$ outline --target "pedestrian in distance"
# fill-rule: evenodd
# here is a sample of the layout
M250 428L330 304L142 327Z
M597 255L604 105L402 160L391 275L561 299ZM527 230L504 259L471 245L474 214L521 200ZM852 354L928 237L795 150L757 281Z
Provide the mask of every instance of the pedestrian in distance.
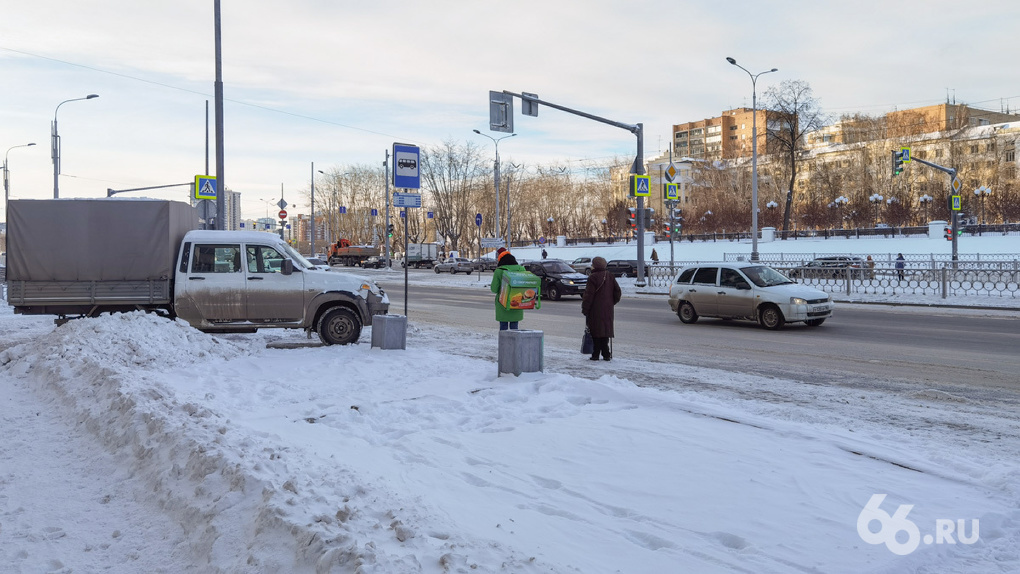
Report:
M497 266L494 272L490 287L491 292L496 294L494 305L495 309L495 317L500 326L500 330L518 330L519 322L524 318L524 311L520 309L508 309L499 303L499 295L504 271L524 272L525 268L519 264L515 257L505 248L501 247L497 251Z
M874 280L875 276L874 268L875 270L875 262L872 257L873 256L868 255L866 261L868 269L869 280L870 279Z
M594 350L590 360L598 360L601 353L602 360L611 361L610 339L614 337L614 306L620 301L622 294L621 290L615 278L607 269L607 262L605 258L599 256L592 259L592 271L582 297L581 310L586 319L586 325L592 337L594 345Z
M904 278L905 259L902 253L899 253L896 259L895 266L897 272L898 278L901 282Z
M543 260L547 259L547 252L543 247L541 254L541 256Z

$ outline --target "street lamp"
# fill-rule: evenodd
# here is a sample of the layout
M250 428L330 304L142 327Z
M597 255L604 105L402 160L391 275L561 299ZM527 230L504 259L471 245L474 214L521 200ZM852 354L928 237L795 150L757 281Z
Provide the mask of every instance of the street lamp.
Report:
M751 260L756 261L759 259L757 246L758 224L758 206L757 195L758 189L757 166L757 140L758 136L756 126L757 111L756 104L756 81L759 76L766 73L776 72L779 69L775 68L754 74L749 71L738 64L735 59L727 56L726 60L731 64L745 71L750 77L752 81L752 129L753 133L752 140L752 224L751 234L752 238L752 245Z
M259 201L265 202L266 206L266 213L265 218L266 220L270 220L269 215L269 205L273 204L277 199L273 198L269 200L261 199L260 197Z
M770 200L766 205L769 214L769 218L770 224L774 217L774 210L778 207L778 203Z
M35 146L35 143L30 143L14 146L13 146L7 150L2 167L3 173L3 181L5 196L4 206L5 216L5 222L9 222L8 204L9 198L9 179L8 158L9 152L13 149L23 147Z
M985 201L985 197L991 193L991 189L983 185L974 190L975 195L979 197L981 201L981 225L979 225L979 235L982 235L982 226L986 223L985 216L985 210L984 205Z
M881 203L885 198L880 194L875 193L869 196L869 200L875 207L875 227L877 228L878 223L879 213Z
M924 224L927 225L928 223L928 207L931 203L933 201L933 197L926 194L924 194L918 198L919 203L923 206L924 210Z
M51 152L54 170L54 184L53 188L54 194L54 199L59 198L58 183L58 178L60 171L60 143L57 125L57 114L59 107L65 103L91 99L99 97L97 94L90 94L85 97L66 100L57 105L54 115L54 120L52 124L51 145Z
M833 202L839 210L840 222L840 229L844 229L845 217L843 211L845 207L850 201L848 197L841 195L834 199Z
M474 128L473 132L488 138L493 141L495 148L494 179L496 202L496 215L495 219L496 237L501 236L500 221L499 196L500 170L499 172L500 163L498 149L498 144L501 140L518 135L514 132L509 135L498 138L494 138ZM509 212L508 215L508 223L506 233L506 243L505 247L509 250L510 246L509 236L510 234L509 223Z

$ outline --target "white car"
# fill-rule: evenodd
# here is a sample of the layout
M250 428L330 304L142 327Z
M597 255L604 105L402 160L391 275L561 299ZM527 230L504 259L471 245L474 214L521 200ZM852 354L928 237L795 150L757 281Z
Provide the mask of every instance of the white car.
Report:
M816 328L832 315L834 305L829 294L793 281L771 267L747 262L736 263L709 263L689 266L681 269L670 285L669 305L684 324L694 323L701 317L715 317L727 319L744 319L758 321L765 329L778 330L786 323L801 322Z

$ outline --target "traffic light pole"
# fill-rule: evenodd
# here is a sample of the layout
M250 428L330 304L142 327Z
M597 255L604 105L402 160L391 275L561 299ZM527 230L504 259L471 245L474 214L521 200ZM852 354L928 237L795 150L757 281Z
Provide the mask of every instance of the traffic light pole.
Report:
M637 152L630 173L637 175L645 175L643 159L643 123L628 124L607 119L591 114L541 100L534 94L523 95L504 90L503 94L521 99L524 105L531 106L534 113L528 115L537 115L537 105L541 104L568 113L627 130L634 134L637 139ZM644 272L644 224L643 217L639 215L637 226L637 246L638 260L636 286L645 287ZM644 201L642 196L637 196L637 214L644 214Z
M384 166L386 183L385 186L385 220L386 224L385 231L385 254L386 268L389 269L391 268L390 217L389 209L390 203L390 198L389 183L390 179L388 162L389 158L389 148L385 152ZM406 269L406 248L404 261Z
M943 172L949 175L950 181L949 209L951 221L952 245L952 254L951 258L954 262L958 261L959 210L954 209L952 198L956 190L953 189L953 182L956 181L957 171L956 169L943 166L920 159L912 156L909 161L915 161Z

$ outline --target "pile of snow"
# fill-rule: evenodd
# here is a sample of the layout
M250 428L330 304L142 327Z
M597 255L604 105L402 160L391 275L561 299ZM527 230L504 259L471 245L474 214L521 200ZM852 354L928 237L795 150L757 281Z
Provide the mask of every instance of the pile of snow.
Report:
M171 522L174 531L133 532L138 547L115 572L136 572L148 552L165 557L161 571L256 572L581 572L996 571L1020 568L1020 513L1017 429L1011 415L974 403L918 394L903 399L872 391L804 388L798 383L696 368L684 375L705 385L759 387L796 397L796 403L743 402L705 392L646 388L596 369L573 349L546 349L559 371L497 378L490 350L495 338L425 325L411 326L407 351L384 351L361 344L345 347L265 348L270 340L303 341L303 335L209 336L178 323L138 313L71 322L58 328L6 328L9 311L0 311L0 332L17 343L0 353L0 398L33 394L95 437L91 458L113 454L139 492L150 493L137 507ZM111 566L88 561L118 536L108 533L103 544L81 540L65 522L52 540L17 509L29 490L13 489L14 468L0 482L0 560L19 571L79 571ZM979 519L981 537L975 544L922 544L906 557L861 540L856 522L873 494L887 494L881 508L891 515L899 504L915 504L908 517L927 535L939 519ZM78 499L69 476L64 513L105 513L102 503ZM677 365L645 365L619 358L611 364L669 380ZM943 420L957 420L963 412L981 430L965 436L947 433ZM0 448L0 456L24 464L30 455ZM1003 440L988 445L988 428Z

